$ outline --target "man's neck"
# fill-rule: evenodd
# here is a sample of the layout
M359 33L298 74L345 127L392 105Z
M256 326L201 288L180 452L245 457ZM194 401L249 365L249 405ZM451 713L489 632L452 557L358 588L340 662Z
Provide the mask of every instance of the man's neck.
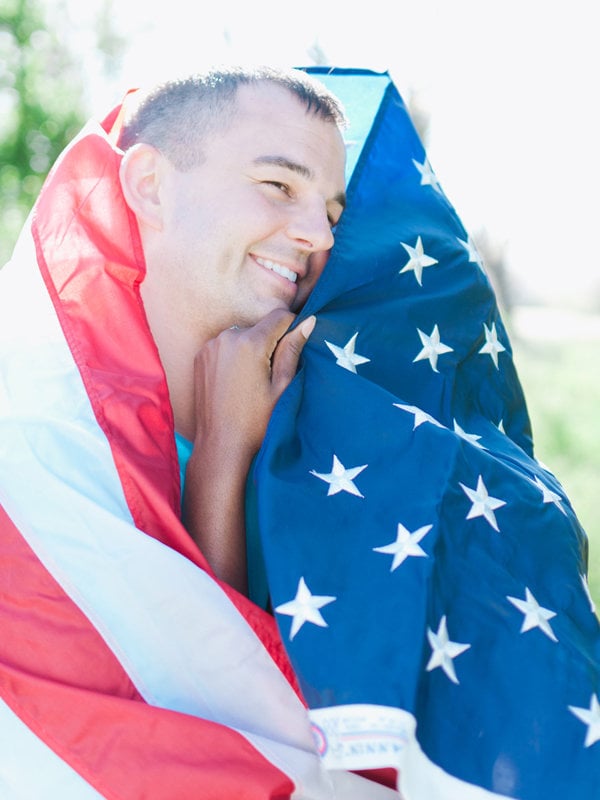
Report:
M140 288L148 323L157 348L165 374L169 395L174 417L175 430L187 439L193 441L195 436L194 383L194 362L196 354L202 345L210 338L210 334L197 331L193 333L181 318L177 317L160 287L153 282L151 273L148 273Z

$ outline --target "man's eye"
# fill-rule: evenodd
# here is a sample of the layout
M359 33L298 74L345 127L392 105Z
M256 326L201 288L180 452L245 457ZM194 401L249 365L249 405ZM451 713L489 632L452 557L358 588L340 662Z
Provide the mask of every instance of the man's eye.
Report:
M291 192L289 185L281 182L275 181L265 181L266 185L272 186L289 196Z

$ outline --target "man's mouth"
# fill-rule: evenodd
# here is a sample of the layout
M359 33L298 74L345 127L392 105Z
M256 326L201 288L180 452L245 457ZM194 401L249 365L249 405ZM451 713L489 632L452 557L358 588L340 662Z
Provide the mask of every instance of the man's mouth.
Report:
M276 262L258 257L256 259L257 263L294 283L296 282L298 277L297 273L282 265Z

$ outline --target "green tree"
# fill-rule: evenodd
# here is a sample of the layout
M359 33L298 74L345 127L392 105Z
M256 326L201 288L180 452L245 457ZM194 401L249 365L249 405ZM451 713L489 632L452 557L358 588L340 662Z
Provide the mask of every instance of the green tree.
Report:
M83 120L82 105L83 91L81 74L61 43L59 32L51 29L38 0L0 0L0 266L10 256L17 234L39 191L49 168L69 140L78 132Z

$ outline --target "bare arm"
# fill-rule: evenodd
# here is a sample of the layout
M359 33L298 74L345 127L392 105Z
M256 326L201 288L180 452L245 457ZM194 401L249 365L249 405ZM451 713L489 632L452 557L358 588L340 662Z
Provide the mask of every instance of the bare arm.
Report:
M244 512L245 483L252 459L262 444L267 425L276 402L295 374L302 349L314 325L314 318L309 318L291 332L284 334L295 317L289 312L278 310L272 312L252 328L241 330L226 330L199 350L195 363L196 433L193 452L187 467L184 501L184 523L219 578L246 594L248 590Z

